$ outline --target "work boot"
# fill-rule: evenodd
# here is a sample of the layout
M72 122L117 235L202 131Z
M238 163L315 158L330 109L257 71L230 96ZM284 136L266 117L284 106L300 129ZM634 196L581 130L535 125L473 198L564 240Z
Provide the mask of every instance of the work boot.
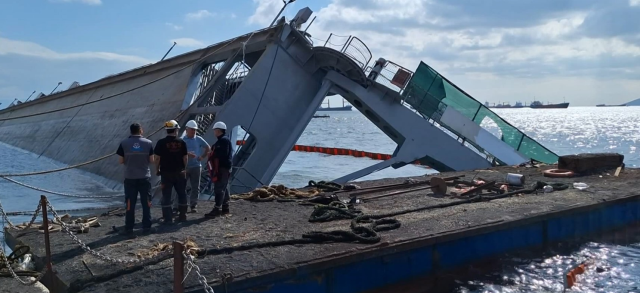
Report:
M227 205L223 205L222 208L221 213L222 215L230 213L229 212L229 206Z
M134 230L124 230L120 232L119 235L126 237L130 239L132 239L136 238L136 236L133 231Z
M157 232L155 231L157 230L153 227L149 227L147 228L143 228L143 233L145 234L149 234Z
M197 213L197 205L192 205L191 208L191 213Z
M188 207L186 206L179 206L178 211L179 209L179 213L178 220L179 222L183 222L187 220L186 212Z
M162 208L162 212L163 220L162 225L169 225L173 224L173 219L172 208L170 207L164 207Z
M216 207L214 207L210 213L205 214L205 218L209 218L211 219L221 215L221 213L220 208Z

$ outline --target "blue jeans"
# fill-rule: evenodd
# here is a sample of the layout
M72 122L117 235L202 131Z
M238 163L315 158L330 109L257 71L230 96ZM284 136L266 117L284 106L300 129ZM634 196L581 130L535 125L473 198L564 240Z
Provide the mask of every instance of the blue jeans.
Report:
M135 208L139 193L143 212L142 221L143 228L151 228L151 221L150 209L151 203L150 201L151 197L151 185L150 178L145 178L141 179L124 179L125 202L127 208L125 218L125 231L132 231L135 223Z

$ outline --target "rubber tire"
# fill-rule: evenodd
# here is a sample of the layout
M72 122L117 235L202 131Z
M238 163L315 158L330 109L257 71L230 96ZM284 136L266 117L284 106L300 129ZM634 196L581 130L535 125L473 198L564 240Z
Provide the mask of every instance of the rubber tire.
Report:
M575 174L573 171L564 169L550 169L544 171L543 174L544 177L557 178L570 178L575 176Z

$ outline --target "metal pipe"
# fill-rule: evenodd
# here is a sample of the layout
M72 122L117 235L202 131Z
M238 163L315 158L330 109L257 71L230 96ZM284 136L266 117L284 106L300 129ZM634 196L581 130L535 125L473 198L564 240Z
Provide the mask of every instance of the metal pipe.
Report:
M56 87L60 87L58 86L62 84L62 82L58 82L57 86L51 91L50 95L58 88Z
M432 188L431 184L430 186L423 187L412 189L399 191L381 195L369 197L367 198L361 198L361 200L370 200L377 199L390 196L402 194L407 193L424 190ZM430 183L428 182L427 182L425 183Z
M51 261L51 254L49 229L49 225L47 212L48 202L46 195L41 195L42 216L43 220L44 236L45 240L46 262L47 270L46 274L49 274L48 279L50 288L53 288L54 283L53 278L54 276Z
M279 12L272 22L269 26L270 27L274 25L274 24L277 20L283 11L284 11L288 4L295 2L295 0L289 0L288 2L285 0L283 0L284 5Z
M325 42L326 43L322 46L325 47L326 47L326 46L330 39L333 34L334 33L330 33L330 35L329 36Z
M363 188L355 190L342 190L335 193L344 192L350 192L357 191L350 194L351 197L371 193L384 191L402 188L409 188L426 184L430 184L430 181L420 181L422 182L410 183L402 183L385 185ZM466 176L463 173L463 175L448 177L443 178L443 180L448 181L458 179Z
M308 29L315 20L316 18L316 16L314 16L314 17L307 27L305 28L304 32L306 33Z
M30 95L25 101L26 103L36 91L34 90Z
M174 41L172 46L170 48L162 58L160 61L163 61L170 52L174 47L177 43Z
M184 277L184 258L183 254L184 248L182 243L175 241L173 242L174 262L174 269L173 292L176 293L183 293L184 291L183 281Z
M346 49L350 44L352 40L353 36L351 35L350 35L347 41L343 46L340 51L340 52L345 53Z

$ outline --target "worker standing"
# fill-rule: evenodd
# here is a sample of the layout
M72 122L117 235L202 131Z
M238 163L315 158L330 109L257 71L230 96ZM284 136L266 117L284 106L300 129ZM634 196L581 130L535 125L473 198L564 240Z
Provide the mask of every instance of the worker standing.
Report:
M143 212L142 220L143 230L146 233L151 232L151 217L150 213L151 199L151 184L150 179L151 175L149 165L154 162L153 153L153 146L151 140L142 137L143 131L141 125L137 123L130 124L130 136L121 142L116 152L120 156L119 163L125 165L124 178L124 186L126 209L125 224L125 228L122 234L130 237L134 236L133 231L135 220L135 208L139 193Z
M188 207L186 195L186 169L188 157L187 145L181 138L177 137L179 126L175 120L170 120L165 123L165 128L167 133L166 137L159 140L154 149L154 153L156 156L156 175L161 176L162 192L162 212L165 225L173 224L171 202L172 189L175 189L178 199L178 213L179 211L178 222L186 221L186 212Z
M195 120L191 120L186 123L185 135L182 138L187 145L188 155L188 161L186 171L186 178L190 183L191 187L190 202L191 212L197 212L197 205L200 192L199 191L202 167L201 162L206 159L210 151L210 146L201 136L197 135L198 126Z
M229 213L229 203L230 197L228 187L228 183L230 175L232 162L233 151L231 142L226 136L226 132L227 128L224 122L219 121L214 124L213 130L217 140L211 148L211 154L209 157L208 164L211 180L214 186L215 205L211 212L205 215L206 218L214 218L219 215Z

